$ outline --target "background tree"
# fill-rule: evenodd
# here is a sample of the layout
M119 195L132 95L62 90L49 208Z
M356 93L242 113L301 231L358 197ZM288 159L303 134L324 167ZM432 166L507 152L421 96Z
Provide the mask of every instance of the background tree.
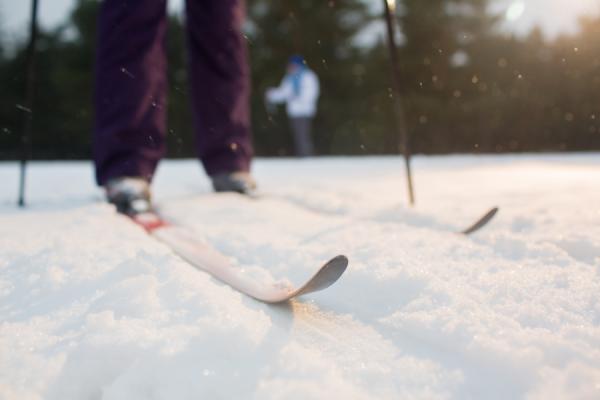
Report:
M475 61L477 50L493 36L497 18L488 14L488 0L452 0L448 1L430 0L404 0L400 12L400 24L405 39L402 54L410 132L412 132L414 150L418 152L448 152L457 151L455 144L476 143L470 134L474 131L464 127L474 123L473 118L478 119L472 104L477 103L477 92L473 82L478 80L478 66Z
M91 101L95 19L98 3L93 0L81 0L72 13L69 22L52 31L40 30L36 62L36 83L33 109L35 113L32 129L33 158L88 158L90 154L90 134L92 114ZM0 74L2 85L5 90L1 98L2 104L1 113L3 134L0 138L0 147L4 158L18 157L20 135L22 130L21 117L25 79L26 70L25 66L26 44L22 43L15 51L15 55L0 66Z
M548 40L537 28L524 38L508 35L495 28L496 17L489 14L488 0L404 0L399 3L399 23L403 38L400 50L404 96L413 150L420 153L592 150L600 150L600 16L581 19L579 33ZM315 129L315 142L319 154L383 154L396 152L390 69L383 34L370 47L358 47L357 40L364 28L382 19L361 0L305 0L290 2L248 1L247 39L250 51L253 89L251 104L257 154L265 156L292 154L291 136L283 109L271 117L265 112L263 97L266 87L279 84L289 56L296 53L304 55L321 80L322 92ZM92 104L96 20L99 4L98 0L78 0L68 20L56 29L40 31L32 139L34 159L87 159L91 156ZM171 15L167 40L169 92L168 135L169 157L194 157L193 134L190 112L183 21ZM0 159L18 159L24 99L26 42L4 48L0 43Z

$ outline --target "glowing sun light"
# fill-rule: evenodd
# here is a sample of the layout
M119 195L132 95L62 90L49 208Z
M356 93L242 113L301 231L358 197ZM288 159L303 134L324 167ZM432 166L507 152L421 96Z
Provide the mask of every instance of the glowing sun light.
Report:
M391 12L394 12L396 7L396 0L387 0L388 6Z
M525 4L521 1L514 1L508 8L506 12L506 19L509 21L514 21L520 18L523 14L525 10Z

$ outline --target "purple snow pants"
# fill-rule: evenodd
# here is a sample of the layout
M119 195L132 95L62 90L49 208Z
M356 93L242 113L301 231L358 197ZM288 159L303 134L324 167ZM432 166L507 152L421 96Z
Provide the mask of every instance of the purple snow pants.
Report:
M96 69L94 151L97 183L103 185L109 179L122 176L140 176L151 179L159 160L165 153L167 90L165 40L166 26L166 0L103 0L99 19ZM196 151L209 175L234 171L248 171L253 151L251 141L249 114L249 69L247 61L247 51L241 29L245 13L244 0L187 0L186 8L187 16L186 21L190 84L196 141Z

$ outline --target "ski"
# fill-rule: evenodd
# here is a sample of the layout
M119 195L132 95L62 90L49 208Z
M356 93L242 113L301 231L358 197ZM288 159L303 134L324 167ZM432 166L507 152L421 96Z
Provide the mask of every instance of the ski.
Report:
M488 210L467 228L460 230L455 230L451 228L445 227L443 229L454 233L468 236L478 231L487 225L495 217L499 210L499 207L493 207ZM286 196L255 193L249 197L254 199L271 198L278 199L286 201L310 211L326 215L335 214L325 212L309 205L303 204L293 200Z
M207 273L238 291L264 303L278 303L285 302L297 297L326 289L338 280L346 270L349 260L343 255L336 256L321 266L301 285L296 287L288 283L277 282L270 284L261 283L244 274L243 270L233 265L229 258L219 252L207 243L197 238L191 231L183 227L171 224L160 217L157 213L149 212L135 215L130 217L133 222L145 229L148 234L165 244L176 254L195 267Z
M499 207L494 207L489 210L475 222L467 228L461 231L457 232L457 233L465 235L469 235L479 230L488 224L492 220L499 210Z

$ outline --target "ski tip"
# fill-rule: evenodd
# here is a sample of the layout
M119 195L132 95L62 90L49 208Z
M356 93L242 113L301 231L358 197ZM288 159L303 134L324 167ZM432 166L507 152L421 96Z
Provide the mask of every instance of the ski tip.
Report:
M343 255L338 255L330 260L322 266L316 274L303 286L284 300L288 300L295 297L322 290L327 288L336 282L344 273L348 265L348 258Z
M460 232L461 234L468 235L477 231L486 225L492 220L499 210L499 207L495 206L489 210L478 220L472 225L468 228Z
M347 257L343 255L339 255L333 258L324 265L323 269L329 269L336 270L340 277L345 271L349 263L349 261Z
M347 267L349 262L348 258L344 255L339 255L331 259L327 264L329 265L333 263L335 264L340 268L345 270Z
M490 218L490 219L495 216L498 211L499 211L499 207L495 206L490 209L486 215L486 217Z
M346 270L348 266L349 261L347 257L343 255L338 255L326 263L321 269L318 275L321 275L319 280L322 286L327 287L337 281L343 274Z
M499 211L499 207L495 206L496 207L492 207L482 218L482 220L488 220L495 216L498 211Z

